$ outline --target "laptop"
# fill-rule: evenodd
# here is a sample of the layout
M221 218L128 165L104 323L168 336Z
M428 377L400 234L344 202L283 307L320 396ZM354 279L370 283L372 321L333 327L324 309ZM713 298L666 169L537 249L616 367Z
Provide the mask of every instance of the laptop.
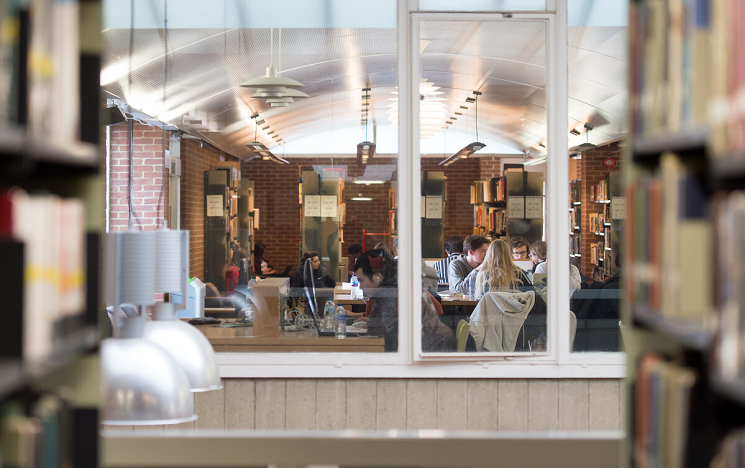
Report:
M514 264L522 269L527 273L528 273L532 272L533 268L533 264L531 260L513 260Z

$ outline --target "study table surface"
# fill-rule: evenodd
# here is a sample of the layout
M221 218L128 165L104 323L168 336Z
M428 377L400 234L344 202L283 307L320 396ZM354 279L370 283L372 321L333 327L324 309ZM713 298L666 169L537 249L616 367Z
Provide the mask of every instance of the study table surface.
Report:
M479 300L472 300L461 296L462 297L442 297L442 306L452 306L465 305L474 306L478 304ZM342 305L365 304L365 301L361 299L353 299L350 294L334 294L334 300L337 305L341 304Z
M200 325L196 327L208 338L216 352L384 352L384 338L375 336L348 336L344 339L338 339L334 337L318 337L316 330L286 331L279 331L279 337L267 337L253 336L253 327L221 327L217 325Z

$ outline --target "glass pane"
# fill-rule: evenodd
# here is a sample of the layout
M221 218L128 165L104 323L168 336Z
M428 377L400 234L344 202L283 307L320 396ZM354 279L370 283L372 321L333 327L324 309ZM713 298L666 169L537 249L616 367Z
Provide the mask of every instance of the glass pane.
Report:
M419 0L419 11L525 11L546 11L546 0L461 0L455 2L444 0Z
M138 174L152 170L153 144L160 148L162 136L145 125L152 118L169 122L185 132L169 154L181 169L181 190L164 192L180 199L182 229L189 229L193 308L182 312L183 317L205 314L222 320L222 325L200 326L218 352L396 352L398 347L398 296L395 251L382 256L374 247L381 242L389 249L395 232L398 149L397 117L389 118L389 105L397 90L396 0L384 0L373 15L363 18L357 13L369 9L368 2L317 2L283 10L279 17L263 10L263 22L255 22L257 2L225 2L169 10L167 90L163 92L163 10L137 8L137 15L153 15L148 21L138 16L137 28L130 36L130 9L107 15L111 22L103 33L105 44L103 81L106 91L131 106L128 115L141 121L135 127L135 159L148 168L137 168L135 194L137 208L159 201L156 183ZM126 172L126 134L116 140L116 178ZM255 78L299 81L277 85L246 82ZM363 289L352 295L351 274L359 278ZM336 339L344 325L345 339ZM115 184L116 194L127 194ZM134 53L129 57L131 39Z
M576 322L572 321L573 352L599 351L606 352L622 351L619 324L619 307L621 294L621 250L625 213L625 202L622 177L621 150L617 143L607 143L627 135L626 120L628 98L627 87L627 2L585 1L569 2L568 53L568 104L570 132L569 216L570 220L571 294L570 309ZM619 14L605 14L608 8Z
M537 352L547 350L547 308L543 297L547 291L533 286L534 263L529 255L531 245L545 240L546 122L546 23L541 21L500 20L496 21L420 21L421 77L420 134L422 211L421 215L423 271L425 291L422 296L423 352Z

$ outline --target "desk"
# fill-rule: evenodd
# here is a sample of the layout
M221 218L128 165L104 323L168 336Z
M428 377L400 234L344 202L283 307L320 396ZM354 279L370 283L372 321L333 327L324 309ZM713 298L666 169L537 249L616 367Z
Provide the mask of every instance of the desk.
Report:
M347 305L366 304L365 300L359 299L355 299L349 294L336 294L335 292L334 298L334 302L338 305Z
M465 297L442 297L442 305L455 306L461 305L474 306L474 307L478 304L479 300L466 299ZM334 302L338 305L342 305L365 304L366 302L360 299L353 299L350 294L334 294Z
M279 332L279 337L253 337L253 327L220 327L216 325L200 325L195 327L202 332L208 339L216 352L384 352L384 338L375 336L348 336L344 339L337 339L333 337L318 337L316 330L310 330Z

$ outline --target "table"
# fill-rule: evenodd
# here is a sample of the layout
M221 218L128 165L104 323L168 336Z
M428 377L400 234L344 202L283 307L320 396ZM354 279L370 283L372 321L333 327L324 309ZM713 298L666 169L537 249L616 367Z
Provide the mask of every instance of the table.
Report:
M259 337L253 336L253 327L220 327L216 325L201 325L196 326L208 339L216 352L384 352L384 338L376 336L348 336L344 339L337 339L333 337L318 337L316 330L286 331L280 331L278 337Z
M442 306L455 306L462 305L475 306L478 304L479 300L466 299L465 297L442 297ZM334 302L338 305L342 305L365 304L366 302L360 299L353 299L350 294L334 294Z

